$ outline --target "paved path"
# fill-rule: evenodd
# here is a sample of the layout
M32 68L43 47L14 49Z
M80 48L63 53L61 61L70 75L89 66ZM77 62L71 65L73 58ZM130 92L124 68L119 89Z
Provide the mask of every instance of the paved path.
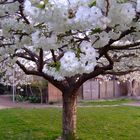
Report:
M129 103L125 103L122 105L133 106L140 106L140 101L134 101L136 102Z
M12 97L8 95L0 95L0 109L11 108L40 108L55 107L61 107L58 105L54 105L40 104L35 104L27 102L17 102L13 103L12 101Z
M58 107L58 108L62 106L60 105L56 105L40 104L35 104L26 102L22 102L16 103L18 102L13 103L12 101L12 97L8 95L0 95L0 109L13 108L41 108L54 107ZM131 103L125 103L121 105L130 106L140 106L140 101L136 101ZM98 106L94 106L94 107L106 107L121 106L119 105L96 105ZM93 106L84 106L79 105L79 107L93 107Z

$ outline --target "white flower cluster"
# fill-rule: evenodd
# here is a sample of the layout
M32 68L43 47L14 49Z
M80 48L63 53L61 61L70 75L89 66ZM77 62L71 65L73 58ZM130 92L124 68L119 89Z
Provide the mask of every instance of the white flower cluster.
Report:
M10 4L4 5L0 5L0 17L2 16L6 16L4 15L8 13L11 14L12 14L18 11L19 7L19 3L17 1L15 2Z
M81 47L81 51L82 53L80 55L80 68L81 66L80 70L81 68L81 73L89 73L93 71L97 63L96 62L96 58L98 55L98 54L92 46L90 42L82 42Z
M111 6L108 14L109 14L108 16L111 20L111 24L113 25L117 25L122 26L131 24L133 19L135 18L136 14L135 8L134 8L132 4L128 3L124 3L122 4L115 4Z
M23 71L17 66L19 65L15 65L15 64L10 66L10 63L9 65L7 61L6 60L5 64L1 64L0 68L0 72L4 74L3 75L0 80L0 84L1 82L2 84L11 86L12 85L16 86L19 85L26 85L31 84L31 83L33 80L33 76L29 75L25 75Z
M60 60L61 66L60 67L60 71L62 71L64 76L69 76L70 77L74 75L79 73L79 70L80 64L77 57L76 56L74 52L69 51L68 50Z
M59 44L57 42L57 38L56 34L52 34L50 35L52 36L48 37L42 35L41 37L40 33L41 35L40 31L37 30L36 32L32 34L32 42L34 47L37 48L43 48L44 51L49 51L50 49L54 49L55 50L59 48Z
M140 79L140 72L138 71L134 71L136 72L132 72L128 74L120 76L118 76L119 79L123 81L127 81L128 80L132 82L134 80L138 81L139 83Z
M137 7L136 8L137 12L140 12L140 0L137 0Z
M60 32L63 32L70 29L83 29L83 30L91 28L106 28L107 25L110 21L107 17L103 16L102 12L98 7L94 6L91 7L91 9L88 5L93 1L89 0L88 1L84 0L80 1L80 0L75 1L73 0L70 1L66 0L61 0L55 1L57 0L50 0L46 5L45 3L45 7L43 10L36 7L32 5L32 3L28 0L26 0L24 6L25 4L25 13L31 17L36 21L45 22L47 22L52 30Z
M103 16L102 12L98 7L94 6L90 8L91 7L80 6L76 13L76 18L75 16L74 22L77 28L78 26L81 27L83 29L98 28L105 29L108 23L110 23L110 20L107 18Z
M97 54L94 48L105 47L111 39L116 40L118 39L121 33L132 26L139 30L140 28L140 23L134 24L134 20L136 16L136 12L140 12L140 0L134 5L128 1L123 2L123 0L114 0L108 0L109 6L106 0L96 0L96 3L93 3L93 0L32 0L25 0L24 4L23 13L25 17L21 20L22 15L20 15L17 11L19 7L19 3L15 2L11 4L0 5L0 17L2 16L0 23L2 30L2 36L12 39L15 44L10 47L7 52L11 54L16 50L25 47L33 46L33 51L38 53L38 48L43 48L44 52L45 64L43 71L50 76L59 81L65 79L65 77L71 77L77 74L90 73L95 70L94 69L97 63L96 60ZM50 50L53 49L55 54L57 58L60 53L64 53L60 60L58 59L56 64L50 66L49 64L54 62L52 56L50 58ZM132 40L139 39L139 32L132 35L135 36ZM124 65L131 65L130 61L125 61ZM31 23L28 25L26 24L27 20ZM89 42L83 41L85 37ZM138 64L139 59L135 60ZM2 17L6 15L5 19ZM125 39L128 37L127 35ZM35 66L33 65L31 68Z
M97 54L94 48L92 47L90 42L82 42L80 46L80 51L81 49L80 55L78 58L75 53L72 50L65 52L64 56L60 59L60 66L59 71L55 68L51 68L46 65L43 70L43 71L49 75L53 76L56 80L61 80L65 78L66 77L70 77L75 75L77 74L90 73L95 70L94 69L96 65L96 60Z
M45 65L43 69L43 72L50 76L54 77L55 80L60 81L65 79L61 74L61 72L55 69L57 68L53 67L48 67L48 65Z

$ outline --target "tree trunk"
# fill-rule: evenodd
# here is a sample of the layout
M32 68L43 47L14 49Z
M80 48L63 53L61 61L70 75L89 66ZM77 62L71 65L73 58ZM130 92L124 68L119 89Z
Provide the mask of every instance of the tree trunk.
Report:
M76 138L76 124L77 114L76 116L77 112L77 96L76 94L70 95L65 93L64 95L63 93L63 134L62 136L63 140L75 140Z

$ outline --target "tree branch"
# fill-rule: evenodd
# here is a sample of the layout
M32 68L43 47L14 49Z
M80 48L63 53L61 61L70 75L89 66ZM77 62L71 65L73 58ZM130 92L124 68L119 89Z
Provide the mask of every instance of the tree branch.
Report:
M21 48L26 51L30 57L35 61L33 62L36 62L36 58L39 59L39 56L35 53L24 47L25 48Z
M44 49L40 48L39 56L38 65L38 71L41 72L42 72L44 64L43 57L43 50Z
M108 16L109 9L110 3L109 5L109 0L106 0L106 11L105 16Z
M25 23L29 25L30 23L28 19L26 17L23 12L24 8L23 7L23 1L20 2L19 0L20 4L19 9L21 17L24 19Z
M123 50L131 48L138 46L140 47L139 44L140 46L140 42L134 42L136 43L131 43L126 45L112 46L110 46L110 50Z
M104 76L105 74L118 75L118 76L125 75L131 73L131 72L140 71L140 68L136 68L138 69L132 69L130 70L117 72L113 71L108 71L104 72Z
M16 53L12 56L15 57L16 56L22 58L23 58L27 60L35 62L31 57L27 56L23 53Z
M53 49L50 50L53 58L54 63L55 62L57 62L55 54Z
M25 73L25 74L29 75L33 75L42 76L42 74L37 71L33 70L29 70L22 64L21 63L21 62L17 60L16 63Z
M121 35L116 39L110 39L110 40L107 45L106 45L102 48L99 50L99 58L98 59L102 57L105 53L109 51L112 47L111 45L115 42L120 40L127 35L129 35L131 33L135 32L135 28L133 27L131 27L131 28L121 33Z
M23 64L19 63L21 62L17 60L16 63L23 71L25 74L30 75L35 75L40 76L44 78L54 85L55 86L62 91L66 90L66 86L64 85L66 85L64 81L58 81L53 78L53 77L48 75L43 72L41 72L33 70L28 70L28 68L26 68Z

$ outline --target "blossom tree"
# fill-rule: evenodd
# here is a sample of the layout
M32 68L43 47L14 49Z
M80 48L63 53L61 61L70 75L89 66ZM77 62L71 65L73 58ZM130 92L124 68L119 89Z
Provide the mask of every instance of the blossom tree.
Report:
M63 130L62 139L67 140L76 139L76 108L77 90L84 82L101 74L123 74L140 69L140 58L139 54L140 50L139 32L140 28L140 0L135 0L131 1L127 0L40 0L1 0L0 5L0 25L1 29L0 33L1 61L6 59L4 54L8 54L8 59L12 59L11 63L15 63L28 75L37 75L43 77L55 86L62 91L63 101ZM25 65L25 61L35 65L32 68Z
M0 81L0 83L4 85L14 86L17 87L15 86L30 85L33 81L33 76L31 75L25 75L23 71L21 70L17 64L11 65L12 64L7 61L9 60L5 61L2 64L1 62L0 69L1 76Z

